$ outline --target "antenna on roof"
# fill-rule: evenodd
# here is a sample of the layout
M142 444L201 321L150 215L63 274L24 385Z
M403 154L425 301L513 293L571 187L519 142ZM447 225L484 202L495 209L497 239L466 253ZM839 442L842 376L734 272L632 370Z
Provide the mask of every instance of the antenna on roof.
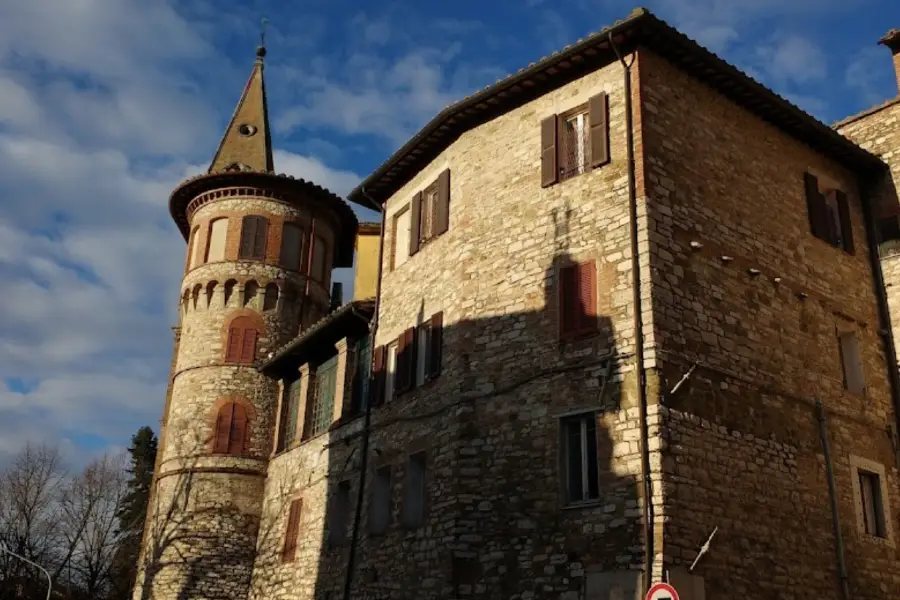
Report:
M258 46L256 54L258 59L264 58L266 54L265 39L266 27L268 23L268 19L264 16L261 20L260 41L260 45Z

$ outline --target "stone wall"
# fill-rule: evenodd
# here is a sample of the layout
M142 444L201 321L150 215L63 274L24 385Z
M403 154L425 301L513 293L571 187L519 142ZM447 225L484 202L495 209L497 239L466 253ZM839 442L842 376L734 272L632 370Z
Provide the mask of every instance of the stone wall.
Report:
M656 354L663 387L664 417L665 556L670 566L688 566L716 526L716 538L694 572L705 579L707 597L732 596L757 599L809 596L839 598L828 488L814 399L821 399L826 409L852 597L876 599L900 584L900 565L893 545L860 533L855 520L851 455L875 460L887 469L886 494L897 497L898 480L890 430L897 422L892 406L885 353L880 339L876 300L856 175L755 117L650 53L641 53L645 181L651 232ZM849 195L855 253L849 254L810 235L802 174L809 169L830 187L839 187ZM844 390L837 332L853 331L859 337L867 390L862 396ZM674 395L667 393L696 362L698 368ZM900 517L895 500L892 521Z

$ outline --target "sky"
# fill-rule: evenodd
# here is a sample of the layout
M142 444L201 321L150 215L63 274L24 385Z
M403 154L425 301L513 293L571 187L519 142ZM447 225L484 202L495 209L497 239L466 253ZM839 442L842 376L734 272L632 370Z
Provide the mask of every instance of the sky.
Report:
M179 181L206 170L251 69L262 17L268 18L266 78L277 171L312 180L343 196L446 105L626 15L637 5L625 0L458 0L450 2L231 0L0 0L0 333L0 467L27 442L58 442L74 466L125 446L140 425L157 426L162 413L186 245L168 216L167 198ZM895 0L645 0L642 5L827 124L897 95L889 51L875 42L891 27L900 27L900 3ZM359 210L360 219L372 220L375 213Z

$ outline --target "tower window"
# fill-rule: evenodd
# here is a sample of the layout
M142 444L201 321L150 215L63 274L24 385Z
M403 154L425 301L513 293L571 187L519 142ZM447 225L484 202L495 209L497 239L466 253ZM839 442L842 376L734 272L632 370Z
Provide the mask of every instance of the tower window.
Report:
M323 238L319 236L315 236L312 254L311 277L317 281L326 282L327 253L327 244Z
M282 267L293 270L298 270L300 266L303 242L303 231L300 226L294 223L286 223L283 228L281 249L280 254L280 262Z
M268 229L268 220L262 216L248 216L243 218L242 227L241 240L238 258L243 259L260 260L264 260L266 251L266 245Z
M279 290L277 284L273 283L268 283L265 288L263 307L264 311L272 310L276 308L279 295Z
M206 262L220 262L225 260L225 253L228 222L228 218L219 218L211 222L209 228L209 239L206 254Z
M198 265L200 253L200 243L198 239L199 235L199 225L192 230L190 237L189 250L189 268L193 268Z
M225 362L249 364L255 360L256 350L259 332L251 318L246 316L234 318L229 327Z
M247 413L245 407L234 402L230 402L221 407L217 415L213 447L213 452L219 454L242 454L245 450L247 426Z

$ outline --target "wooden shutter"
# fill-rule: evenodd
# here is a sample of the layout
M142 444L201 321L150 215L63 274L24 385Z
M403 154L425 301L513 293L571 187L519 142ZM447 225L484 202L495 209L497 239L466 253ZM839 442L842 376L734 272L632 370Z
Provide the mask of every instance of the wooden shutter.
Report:
M839 190L835 190L835 194L838 210L841 228L842 244L845 251L851 254L855 253L852 231L852 223L850 217L848 199L846 194Z
M824 198L818 189L818 182L816 177L807 171L804 175L804 179L809 221L812 235L824 239L827 235L827 211Z
M227 453L229 450L230 431L232 426L234 403L228 403L221 407L217 415L214 440L213 448L213 452L218 453Z
M608 96L604 91L589 99L590 148L591 156L591 168L601 167L610 161L609 150Z
M242 218L242 228L239 252L239 259L252 258L254 249L257 226L257 222L256 217L250 216Z
M256 348L258 333L256 329L251 327L243 328L242 341L242 345L240 351L240 362L247 363L251 363L255 360Z
M372 376L372 384L369 390L372 406L380 406L384 402L385 372L385 362L386 350L384 346L377 346L374 351L374 360Z
M247 414L244 406L236 403L232 405L232 418L228 441L228 454L240 454L244 452L247 424Z
M257 223L254 237L253 258L262 260L265 259L266 251L268 228L268 220L264 217L255 217Z
M420 244L420 231L422 200L422 192L418 192L413 197L410 209L410 222L409 255L412 256L418 252Z
M431 379L435 378L440 375L442 363L442 341L443 313L439 312L431 317L430 344L429 352L428 356L429 360L426 366L426 378Z
M446 232L449 228L450 179L450 170L446 168L439 176L437 182L437 197L434 210L433 225L433 231L434 235L440 235Z
M225 360L229 362L235 362L240 360L242 344L242 334L244 330L237 323L232 323L229 329Z
M578 292L578 281L577 265L561 267L559 274L560 287L558 311L560 322L560 330L561 334L571 334L576 330L578 322L577 320L578 308L577 304Z
M558 182L559 174L557 144L557 116L553 115L546 118L541 121L541 175L542 187L547 187Z
M397 343L397 353L395 377L395 388L397 393L401 393L405 391L410 387L409 368L409 352L407 331L405 331L398 336Z
M590 331L595 329L597 324L596 305L596 267L594 261L589 261L578 265L578 301L577 299L579 321L578 326L578 331Z
M280 253L279 262L282 267L289 269L296 270L300 268L302 254L303 240L303 231L296 223L285 223L283 228Z
M300 519L302 511L302 499L296 499L291 502L288 516L282 555L283 562L289 562L294 560L296 553L296 549L299 532Z

